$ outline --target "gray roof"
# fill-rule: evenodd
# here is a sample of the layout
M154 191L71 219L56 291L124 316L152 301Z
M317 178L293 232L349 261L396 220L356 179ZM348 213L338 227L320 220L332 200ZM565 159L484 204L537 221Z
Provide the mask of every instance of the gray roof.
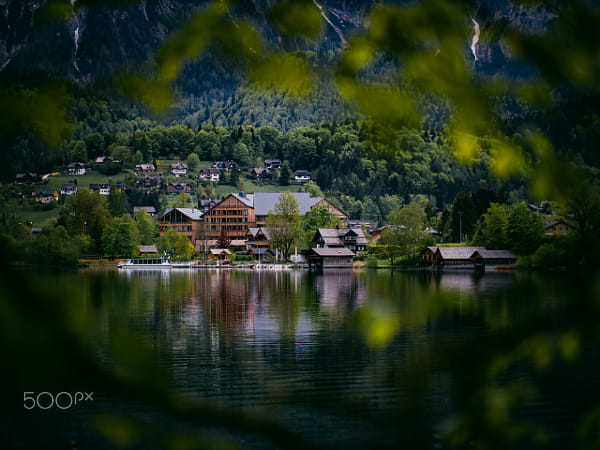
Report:
M138 248L141 254L142 253L157 253L157 250L155 246L153 245L139 245Z
M316 248L310 249L315 253L320 256L335 256L344 257L355 256L355 253L349 249L344 247L339 248Z
M211 253L214 255L219 255L225 253L223 254L231 255L231 251L227 249L219 248L212 248L214 249L210 249L210 253Z
M368 240L364 234L363 230L359 228L319 228L318 231L326 245L331 246L342 246L344 245L342 237L350 233L355 234L356 236L356 244L361 245L368 245Z
M254 203L255 215L260 216L267 216L269 211L272 210L279 199L281 192L258 192L254 194ZM301 192L290 193L296 200L298 204L300 214L304 214L310 210L317 203L317 199L311 198L309 193ZM320 197L318 201L323 200Z
M470 259L475 251L480 251L485 250L485 247L459 246L453 246L451 247L438 247L438 250L444 260L457 260Z
M517 256L511 252L507 250L480 250L476 251L481 255L482 258L487 259L517 259Z
M547 229L553 226L560 224L564 224L574 228L574 226L569 222L563 219L558 219L560 220L556 220L546 225L545 224L545 229Z
M243 195L237 194L230 194L233 196L248 207L253 208L254 206L254 198L256 194L246 194L244 193Z
M251 227L249 230L253 237L257 237L256 236L260 230L266 238L268 241L270 238L270 234L267 228L260 228Z
M134 206L133 209L134 212L141 210L142 210L149 214L153 214L156 213L156 210L154 206Z
M164 217L174 210L177 210L186 216L193 220L202 220L203 215L202 211L196 208L168 208L165 212L162 217Z

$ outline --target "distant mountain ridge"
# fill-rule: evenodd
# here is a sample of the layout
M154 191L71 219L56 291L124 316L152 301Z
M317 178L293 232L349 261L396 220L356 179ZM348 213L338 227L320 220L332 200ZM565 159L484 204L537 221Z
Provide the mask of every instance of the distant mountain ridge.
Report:
M48 73L84 86L93 81L124 72L135 72L148 76L153 73L155 52L171 33L181 28L189 17L206 6L210 1L174 0L142 1L116 6L112 2L79 9L77 14L64 21L56 21L43 25L38 25L47 2L43 0L34 1L0 0L0 70L21 74L36 72ZM262 119L253 121L251 112L235 119L236 109L245 106L242 75L232 67L224 65L209 52L196 61L187 65L177 83L178 98L177 115L180 121L186 116L190 122L230 125L244 124L277 126L284 129L314 121L340 120L348 115L339 98L323 99L323 96L335 96L334 88L321 91L315 111L307 111L299 104L281 106L281 98L261 98L262 103L263 113L253 115ZM377 0L313 0L323 16L323 30L318 39L311 41L301 38L290 38L266 21L266 10L276 2L272 0L254 0L237 4L230 13L232 20L243 18L259 30L267 45L291 51L314 51L316 65L322 56L331 59L331 53L343 48L352 34L364 28L370 10L384 3ZM483 30L491 23L509 23L541 30L552 18L552 13L543 7L525 6L505 0L481 0L473 3L472 17L465 17L465 21L471 21ZM500 34L492 38L489 45L473 41L465 43L465 58L472 58L476 69L485 72L504 70L516 77L521 69L503 45ZM274 113L301 117L298 121L286 120L286 124L263 118ZM396 0L396 5L408 2Z

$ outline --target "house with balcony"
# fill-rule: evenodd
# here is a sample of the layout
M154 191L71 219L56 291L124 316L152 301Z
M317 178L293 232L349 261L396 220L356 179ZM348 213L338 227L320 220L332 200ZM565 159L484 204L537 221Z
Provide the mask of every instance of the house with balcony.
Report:
M140 189L147 190L160 189L162 185L163 180L161 174L150 174L148 175L142 175L137 177L136 182L136 186Z
M60 189L60 194L63 195L71 195L76 194L78 189L78 185L74 183L62 183Z
M133 209L134 216L137 211L145 211L148 215L152 217L156 214L156 210L154 206L134 206Z
M231 172L233 170L239 170L238 165L235 161L216 161L215 162L212 167L218 170L223 170L227 172Z
M97 192L101 195L108 196L110 193L110 184L89 184L89 190L93 192Z
M160 234L161 236L170 230L173 230L188 237L192 245L196 245L196 241L203 237L203 212L196 208L168 208L159 220Z
M170 164L170 169L171 173L177 177L181 175L186 175L188 167L187 164L181 163Z
M58 191L54 190L41 190L39 191L32 192L32 194L35 198L35 201L43 205L46 205L59 200L59 196Z
M254 212L254 195L241 192L238 194L230 194L205 213L205 221L207 240L217 240L224 229L228 238L234 240L246 240L248 229L256 226L256 220Z
M75 163L71 163L66 166L66 171L68 175L75 176L81 176L86 174L87 170L85 164L80 162L73 162Z
M279 159L266 159L264 163L265 163L265 167L269 169L281 169L282 167L282 161Z
M220 170L216 168L212 167L210 168L205 168L201 169L198 175L198 177L204 180L210 181L213 182L218 182L220 179Z
M559 219L549 222L545 227L545 235L550 236L556 234L564 234L569 233L575 230L575 227L571 224L563 219Z
M368 244L368 240L361 228L319 228L316 232L312 240L313 246L316 248L346 248L357 254L365 252Z
M305 183L311 180L311 172L307 170L296 170L294 173L294 181L297 183L302 184L300 183Z
M17 173L15 177L15 183L18 184L33 184L38 183L42 180L41 179L36 173L26 172L28 173Z
M270 180L272 179L272 175L269 169L263 168L253 168L250 173L250 177L255 180L262 181Z
M137 174L152 173L156 170L154 165L152 164L139 164L135 166L135 173Z
M177 195L181 193L185 193L188 194L192 192L191 186L187 183L169 183L166 187L165 191L166 195Z
M270 248L270 238L268 229L253 227L248 229L246 244L247 252L252 255L255 261L268 261L272 255Z

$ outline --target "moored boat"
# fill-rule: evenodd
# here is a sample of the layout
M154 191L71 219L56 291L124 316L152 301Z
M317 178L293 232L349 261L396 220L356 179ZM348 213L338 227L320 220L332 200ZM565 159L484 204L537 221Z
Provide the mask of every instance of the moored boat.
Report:
M160 269L158 270L170 269L172 266L170 261L168 257L165 256L160 258L134 258L119 262L118 267L120 269Z

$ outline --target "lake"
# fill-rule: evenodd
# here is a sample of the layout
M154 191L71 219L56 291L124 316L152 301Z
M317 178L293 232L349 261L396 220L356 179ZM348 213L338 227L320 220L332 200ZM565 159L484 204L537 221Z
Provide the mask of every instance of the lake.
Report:
M600 278L584 274L489 273L485 274L342 270L274 272L200 270L162 271L52 271L37 269L7 269L3 275L0 326L4 352L1 431L4 447L93 448L515 448L590 448L600 443Z

